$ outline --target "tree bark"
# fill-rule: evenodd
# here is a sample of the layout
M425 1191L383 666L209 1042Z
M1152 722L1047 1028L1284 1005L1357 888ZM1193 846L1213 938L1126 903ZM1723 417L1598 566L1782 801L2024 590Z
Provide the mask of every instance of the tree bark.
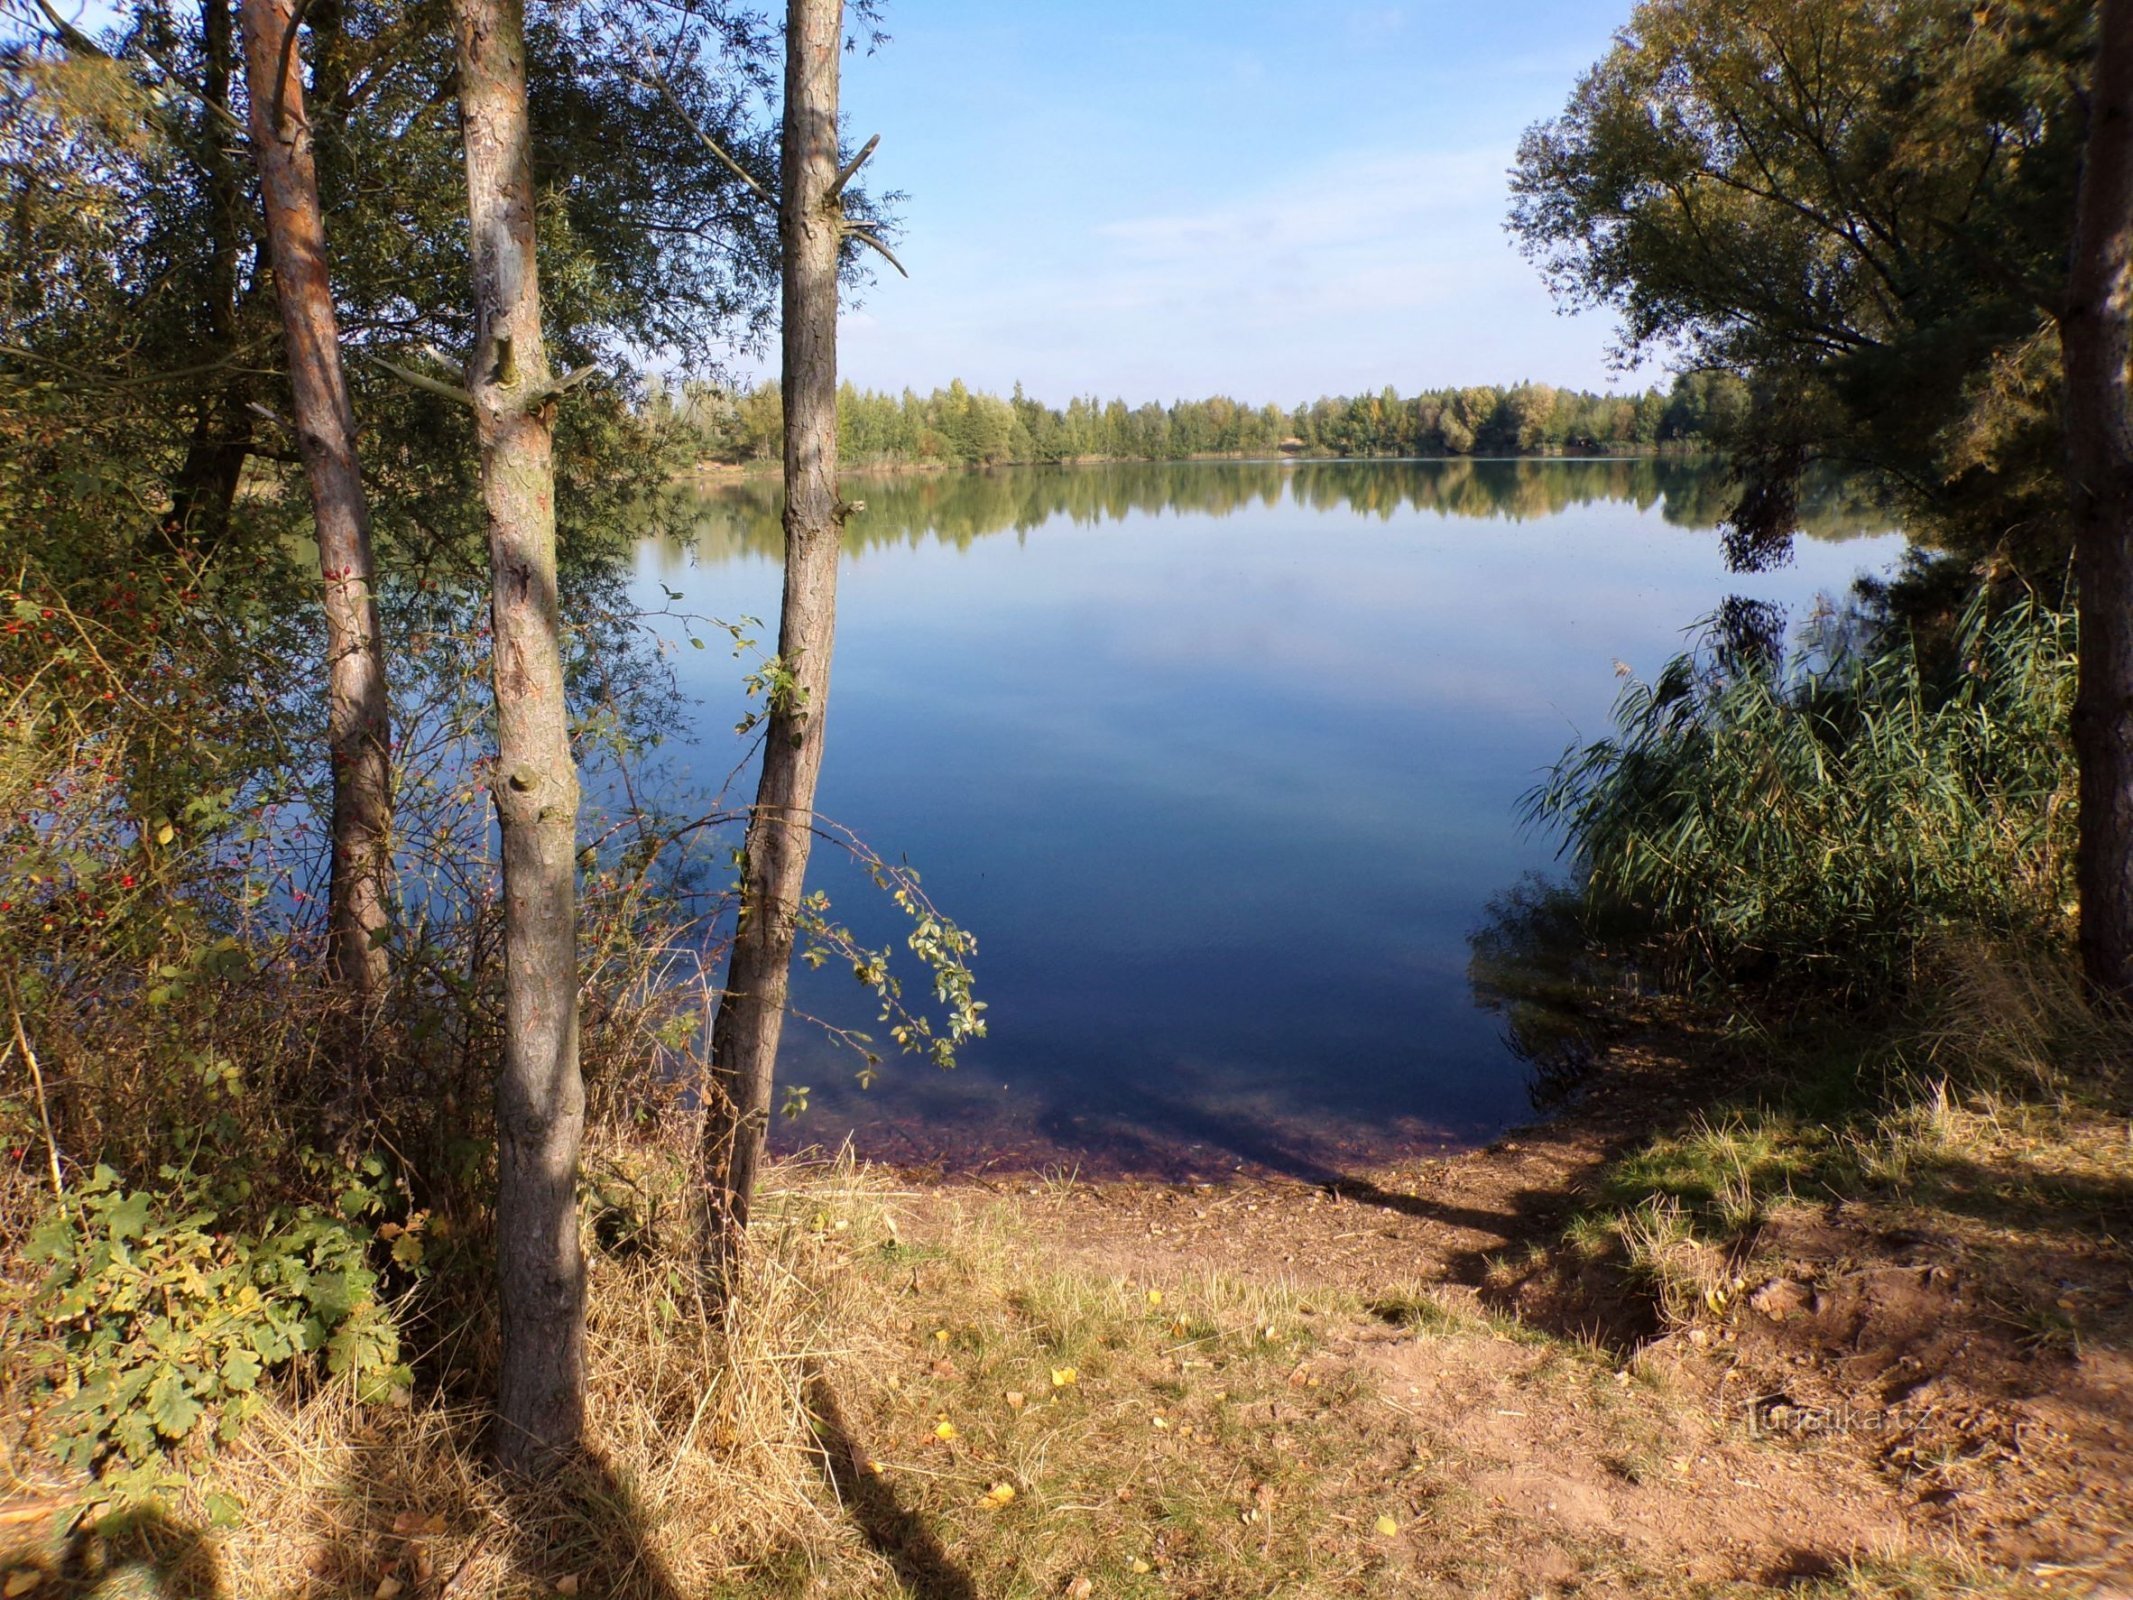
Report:
M251 141L258 170L284 333L298 447L309 482L323 582L328 682L327 737L332 785L328 969L364 1015L376 1007L390 976L386 946L391 890L391 789L387 684L375 597L370 522L329 277L324 228L298 58L288 39L297 22L290 0L242 0Z
M522 0L453 0L478 324L467 387L473 397L491 570L493 671L499 746L493 796L501 824L505 906L505 1035L497 1087L498 1163L497 1239L502 1343L497 1454L505 1468L529 1474L550 1468L577 1445L583 1421L584 1273L575 1192L585 1104L579 1064L574 882L579 788L568 736L556 576L552 443L555 398L540 326Z
M2079 671L2072 730L2079 775L2079 832L2076 869L2080 906L2080 945L2085 975L2096 993L2122 1002L2133 1001L2133 415L2129 415L2129 357L2133 357L2133 92L2133 0L2104 0L2066 302L2061 321L2070 494L2078 585Z
M712 1038L714 1103L706 1109L706 1276L715 1306L730 1297L767 1133L775 1063L786 1008L796 921L810 849L814 798L822 759L834 631L837 567L845 507L836 494L836 331L842 207L834 187L839 168L838 107L843 0L788 0L781 167L782 370L785 562L778 659L793 681L769 705L757 796L746 833L739 920Z

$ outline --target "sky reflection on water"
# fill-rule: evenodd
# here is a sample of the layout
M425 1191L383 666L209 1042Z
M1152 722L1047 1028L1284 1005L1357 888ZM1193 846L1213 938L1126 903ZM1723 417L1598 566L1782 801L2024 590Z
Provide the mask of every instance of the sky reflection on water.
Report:
M812 1108L781 1143L856 1141L863 1153L908 1162L1216 1174L1244 1164L1315 1179L1404 1152L1480 1142L1530 1111L1526 1070L1469 989L1469 939L1495 896L1554 859L1554 842L1520 828L1517 799L1569 743L1604 732L1621 662L1648 676L1729 593L1784 602L1794 617L1901 550L1874 515L1825 492L1792 567L1747 579L1725 574L1710 526L1724 491L1712 472L1679 462L1234 464L1017 470L849 483L868 506L848 530L821 809L891 858L909 858L942 908L979 935L978 980L991 1031L954 1074L894 1059L870 1092L817 1029L790 1025L780 1079L812 1088ZM685 610L776 618L776 496L750 484L695 493L666 508L691 539L647 538L638 548L639 587L680 590ZM681 653L685 689L701 706L691 765L715 789L738 759L739 667L715 650ZM818 882L864 935L895 932L854 871L818 849ZM846 976L802 973L795 1000L808 1011L865 1028L873 1012Z

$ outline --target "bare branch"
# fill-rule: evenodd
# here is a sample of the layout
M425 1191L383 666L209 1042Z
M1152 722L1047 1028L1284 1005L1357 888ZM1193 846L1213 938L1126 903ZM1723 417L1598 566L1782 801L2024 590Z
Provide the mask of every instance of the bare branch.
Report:
M413 387L439 396L472 409L475 404L473 397L467 389L399 366L373 353L365 352L365 358L374 365Z
M559 398L598 374L600 370L597 365L586 365L573 370L561 378L553 381L530 394L526 401L526 408L532 410Z
M874 152L880 143L881 135L877 134L869 138L853 158L838 171L828 190L826 198L831 201L840 197L847 184Z
M847 225L843 230L846 235L871 248L877 252L905 278L911 275L887 245L865 227L857 225Z
M702 145L746 186L771 212L776 212L778 204L774 196L730 154L713 139L682 103L665 77L648 57L640 57L640 67L649 75L644 81L659 92Z

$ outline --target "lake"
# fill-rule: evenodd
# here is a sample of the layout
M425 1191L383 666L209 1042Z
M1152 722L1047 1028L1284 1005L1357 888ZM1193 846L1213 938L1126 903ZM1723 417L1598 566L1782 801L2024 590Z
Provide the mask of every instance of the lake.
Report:
M1604 733L1623 667L1648 676L1683 647L1687 628L1733 594L1783 604L1794 619L1902 549L1881 518L1826 491L1790 567L1747 578L1725 572L1712 524L1726 501L1723 479L1693 462L1460 460L1069 467L849 480L844 494L867 505L848 525L820 812L920 871L931 897L980 939L976 970L990 1029L953 1073L893 1057L871 1090L820 1027L789 1022L780 1080L809 1087L810 1111L775 1135L784 1146L853 1138L862 1154L904 1163L1214 1176L1243 1167L1319 1179L1352 1166L1475 1144L1531 1114L1531 1070L1469 984L1470 939L1504 891L1554 864L1557 841L1521 827L1518 799L1569 744ZM773 646L780 576L776 489L752 481L693 492L675 510L686 534L641 541L635 578L644 600L729 619L752 614ZM699 722L685 756L696 782L716 791L742 757L740 665L717 647L677 655ZM852 867L818 845L812 876L859 932L880 941L897 929ZM796 1005L833 1023L871 1027L869 996L834 971L798 975Z

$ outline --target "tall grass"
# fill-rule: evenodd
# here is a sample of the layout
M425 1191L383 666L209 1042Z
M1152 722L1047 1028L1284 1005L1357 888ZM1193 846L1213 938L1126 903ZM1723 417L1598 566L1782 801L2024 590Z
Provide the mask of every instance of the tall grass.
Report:
M2073 833L2073 770L2066 740L2075 669L2073 617L2027 598L1995 611L1977 603L1958 624L1950 649L1928 649L1908 630L1839 615L1819 616L1782 660L1724 648L1712 637L1618 697L1612 736L1570 753L1526 799L1530 818L1561 826L1593 912L1627 924L1679 977L1789 981L1862 1001L1902 992L1925 951L1949 929L2055 939L2067 930Z

